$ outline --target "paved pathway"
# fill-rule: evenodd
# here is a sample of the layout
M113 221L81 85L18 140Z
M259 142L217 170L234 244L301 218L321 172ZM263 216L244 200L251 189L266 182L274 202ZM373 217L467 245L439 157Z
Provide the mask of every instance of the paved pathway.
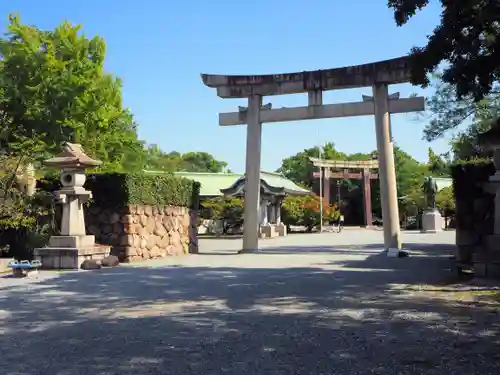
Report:
M411 254L410 258L392 259L380 255L381 232L359 230L325 234L293 235L283 239L261 241L263 253L252 255L234 255L241 245L241 240L200 240L203 254L98 271L82 272L45 272L36 280L2 278L0 282L0 374L5 375L49 375L236 374L302 374L306 375L335 374L499 374L498 313L478 306L459 306L415 290L420 285L448 280L452 275L449 257L454 233L430 235L408 233L403 236Z

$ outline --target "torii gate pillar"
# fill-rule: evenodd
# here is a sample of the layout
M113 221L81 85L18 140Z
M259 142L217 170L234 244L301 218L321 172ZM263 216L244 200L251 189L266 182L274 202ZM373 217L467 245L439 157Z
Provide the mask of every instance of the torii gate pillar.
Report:
M391 136L391 131L388 88L388 84L373 84L373 90L375 117L376 138L379 163L379 175L382 211L384 235L384 242L389 254L398 253L401 246L399 219L399 213L397 195L397 188L395 171L394 152Z
M262 97L259 95L252 95L248 97L248 108L246 112L247 126L246 155L245 189L244 194L244 222L243 247L241 253L256 251L258 249L259 227L260 191L260 175L262 124L260 118L260 114L262 102Z

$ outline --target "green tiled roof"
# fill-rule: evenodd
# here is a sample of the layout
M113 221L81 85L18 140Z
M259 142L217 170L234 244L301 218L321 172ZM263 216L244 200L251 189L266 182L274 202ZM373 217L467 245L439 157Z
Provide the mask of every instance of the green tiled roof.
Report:
M265 181L269 185L273 187L278 187L283 188L287 190L303 193L309 193L310 191L301 187L297 185L292 181L277 173L261 171L261 179Z
M174 174L178 176L194 180L201 184L200 191L200 196L217 196L222 195L220 189L225 188L230 186L242 176L241 174L231 173L217 173L175 172Z
M193 172L174 172L175 175L197 181L201 184L200 193L201 196L217 196L222 195L220 189L225 189L230 187L240 179L244 178L244 174L232 173L215 173ZM279 174L269 172L261 171L261 179L265 181L270 186L279 188L283 188L286 190L295 191L299 193L306 193L310 191L300 187L291 181ZM161 171L146 171L144 173L159 174L165 173Z

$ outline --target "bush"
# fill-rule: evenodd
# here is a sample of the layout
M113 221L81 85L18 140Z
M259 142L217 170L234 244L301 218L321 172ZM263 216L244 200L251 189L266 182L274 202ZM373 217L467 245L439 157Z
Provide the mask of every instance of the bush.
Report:
M293 225L306 227L308 231L312 231L313 228L320 224L320 205L323 204L323 220L328 221L335 221L340 217L340 213L335 205L328 205L323 199L320 203L320 199L317 195L312 196L291 196L286 198L283 203L283 221L285 225L289 226Z
M10 195L9 199L3 201L0 210L0 246L3 250L0 256L14 257L19 260L31 260L34 248L45 246L52 232L53 207L51 203L47 198L46 194L41 193L37 193L33 196L29 197L18 192Z
M455 213L455 200L453 191L453 187L449 186L451 187L446 187L437 192L436 199L436 206L440 210L444 217L452 217Z
M224 221L223 230L225 234L229 228L234 228L243 225L244 205L242 198L223 196L225 197L216 197L205 200L201 205L209 211L207 216L211 219Z
M172 174L164 174L158 175L142 173L105 173L103 174L92 174L87 176L85 188L93 192L92 204L96 204L100 207L111 208L140 204L151 205L169 205L193 208L198 208L199 204L199 194L200 184L192 180L176 176ZM38 186L44 190L52 192L60 188L59 177L52 177L41 180Z
M14 257L19 260L31 260L33 248L45 246L51 233L51 224L53 217L53 207L51 199L46 194L38 192L31 196L26 195L25 190L19 185L18 172L22 167L19 159L8 157L0 154L0 256Z

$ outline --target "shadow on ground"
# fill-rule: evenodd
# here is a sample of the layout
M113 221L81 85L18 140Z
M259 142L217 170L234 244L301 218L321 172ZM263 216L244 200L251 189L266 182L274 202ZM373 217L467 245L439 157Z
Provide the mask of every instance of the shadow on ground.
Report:
M264 255L249 255L247 267L122 267L91 272L61 273L56 277L29 284L10 282L0 287L0 343L2 374L100 375L183 374L421 374L499 374L498 312L485 307L454 304L424 293L408 292L408 285L445 282L451 278L452 263L446 249L420 244L411 258L389 259L368 246L344 255L342 248L337 250L339 256L326 261L322 258L315 266L289 268L265 267L268 254L285 259L291 256L286 248L267 248ZM303 252L315 253L318 249L304 247ZM257 256L262 266L251 267Z

